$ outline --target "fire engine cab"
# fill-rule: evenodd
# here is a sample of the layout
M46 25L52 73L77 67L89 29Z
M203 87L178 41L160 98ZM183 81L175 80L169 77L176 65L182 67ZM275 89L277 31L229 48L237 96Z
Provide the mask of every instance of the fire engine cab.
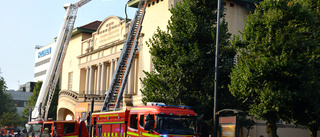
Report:
M155 104L144 106L134 107L130 110L126 110L103 112L93 113L91 119L91 123L93 126L93 136L98 137L148 137L152 136L157 137L198 137L197 128L197 119L196 121L197 114L192 110L185 106L179 106L165 105L162 103L160 104Z
M44 129L47 128L49 129L49 133L52 137L54 133L56 130L57 135L61 137L88 137L89 135L87 128L84 122L85 121L55 121L49 119L45 121L39 120L29 122L29 126L27 126L28 136L33 136L37 137L41 136L41 133L43 133Z

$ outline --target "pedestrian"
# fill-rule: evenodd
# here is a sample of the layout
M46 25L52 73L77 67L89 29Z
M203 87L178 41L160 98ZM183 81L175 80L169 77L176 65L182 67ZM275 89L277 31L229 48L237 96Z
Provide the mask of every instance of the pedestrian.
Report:
M59 137L58 132L57 130L54 130L53 137Z
M86 120L85 123L86 121L86 125L87 127L90 123L90 116L91 112L89 111L85 120Z
M41 137L50 137L49 130L48 128L45 128L43 133L42 133Z
M10 130L8 130L7 133L6 137L10 137Z
M1 130L0 135L0 137L5 137L4 132L4 130Z
M22 131L18 130L17 132L18 133L13 136L17 137L21 137L21 133L20 132Z
M28 137L27 131L28 130L24 129L23 128L21 137Z

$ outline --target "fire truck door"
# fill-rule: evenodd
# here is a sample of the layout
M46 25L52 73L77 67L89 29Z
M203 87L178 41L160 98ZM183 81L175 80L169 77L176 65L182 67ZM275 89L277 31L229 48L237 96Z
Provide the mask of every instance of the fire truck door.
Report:
M130 117L129 122L129 126L127 130L127 137L138 137L140 136L138 130L138 115L136 114L130 114L129 119Z
M144 114L140 114L139 119L139 127L138 125L139 136L142 137L143 136L144 128Z

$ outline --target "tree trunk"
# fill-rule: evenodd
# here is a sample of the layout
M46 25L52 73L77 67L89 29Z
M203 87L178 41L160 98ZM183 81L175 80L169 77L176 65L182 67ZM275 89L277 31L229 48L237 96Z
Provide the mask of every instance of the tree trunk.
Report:
M317 126L309 126L308 129L310 133L310 137L317 137L317 133L318 129Z
M266 132L268 135L268 137L278 137L277 133L277 129L276 122L272 120L267 120Z

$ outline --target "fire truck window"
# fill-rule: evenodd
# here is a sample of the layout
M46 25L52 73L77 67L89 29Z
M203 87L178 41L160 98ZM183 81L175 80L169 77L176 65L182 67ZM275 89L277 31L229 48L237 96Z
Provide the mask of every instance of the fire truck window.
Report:
M43 129L48 128L49 129L49 133L51 133L52 129L52 124L45 124Z
M66 134L70 133L74 133L75 125L74 123L65 123L64 126L64 132L62 133Z
M137 129L137 124L138 120L137 119L137 115L135 114L133 115L131 115L130 118L130 127L136 129Z
M140 126L142 126L143 128L144 124L144 115L140 115L140 121L139 119Z

